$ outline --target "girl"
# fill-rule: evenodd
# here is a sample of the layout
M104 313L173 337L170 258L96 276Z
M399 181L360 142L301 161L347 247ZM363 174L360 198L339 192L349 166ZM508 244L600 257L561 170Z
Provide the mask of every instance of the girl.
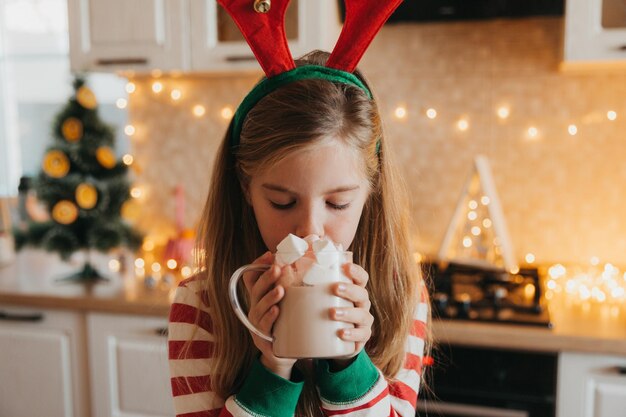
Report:
M202 273L180 284L170 311L169 352L175 406L178 416L332 416L414 416L419 386L428 312L426 292L410 249L406 205L399 200L406 194L394 172L383 136L379 111L359 70L353 73L363 85L321 79L303 79L289 83L262 97L248 112L239 133L232 123L219 151L201 224ZM329 312L332 319L354 324L355 328L339 334L344 340L357 342L358 353L351 359L309 361L274 357L271 344L252 334L238 321L228 302L228 279L241 264L270 263L277 244L289 233L302 237L312 234L328 237L354 252L354 263L342 266L354 284L336 285L336 295L351 301L356 307ZM285 289L278 285L281 269L275 266L262 274L250 273L244 276L250 321L266 333L271 333ZM329 54L316 51L296 62L297 67L325 64Z

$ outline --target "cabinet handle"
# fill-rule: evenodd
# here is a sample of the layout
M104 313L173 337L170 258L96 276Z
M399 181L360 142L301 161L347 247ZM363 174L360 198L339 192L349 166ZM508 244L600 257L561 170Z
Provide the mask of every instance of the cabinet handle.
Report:
M252 55L232 55L230 56L226 56L226 61L231 62L236 62L253 61L257 59Z
M155 328L155 334L159 336L167 336L168 334L168 328L166 327Z
M4 311L0 311L0 320L12 321L33 322L38 322L43 321L44 317L43 313L20 314L8 313Z
M147 58L135 57L131 57L127 58L118 58L102 59L98 59L95 61L96 65L103 66L126 65L147 65L149 61Z

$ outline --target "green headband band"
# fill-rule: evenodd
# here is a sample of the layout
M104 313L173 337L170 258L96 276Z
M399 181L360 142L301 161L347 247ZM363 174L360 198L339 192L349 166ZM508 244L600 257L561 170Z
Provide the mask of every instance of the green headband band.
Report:
M230 143L231 149L236 148L239 144L241 131L243 123L248 113L262 98L281 87L293 82L306 79L314 79L327 80L332 82L351 85L359 88L365 92L370 100L374 97L362 81L354 74L345 71L327 67L315 65L306 65L284 72L273 77L264 79L256 85L244 99L238 108L233 118L232 129L230 137ZM376 152L378 153L380 145L378 141Z

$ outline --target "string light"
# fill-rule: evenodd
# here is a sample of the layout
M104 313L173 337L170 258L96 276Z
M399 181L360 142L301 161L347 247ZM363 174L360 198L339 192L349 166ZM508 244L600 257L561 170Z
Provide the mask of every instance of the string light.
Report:
M487 205L490 203L490 200L488 196L482 196L481 199L481 203L486 206Z
M508 118L510 114L510 110L509 108L505 106L502 106L497 109L497 115L500 119L504 119L503 120Z
M474 220L477 218L477 213L474 211L469 211L467 217L468 215L468 219L473 221Z
M458 130L463 131L464 131L468 130L469 126L469 122L467 119L463 118L457 121L457 126Z
M176 260L172 259L168 259L166 264L169 269L175 269L177 266L177 264Z
M155 246L155 245L154 241L150 239L146 239L143 243L142 245L142 249L147 252L154 250Z
M204 106L197 104L199 105L195 105L192 109L192 113L197 117L203 117L206 112L206 110Z
M132 165L133 161L134 163L134 158L133 156L129 154L125 154L122 158L123 163L128 166Z
M134 82L128 82L125 87L125 91L130 94L134 93L136 90L136 86Z
M159 81L155 81L152 85L152 91L157 94L161 92L163 88L163 84Z
M125 126L124 131L127 136L132 136L135 134L136 130L134 126L130 124Z
M160 271L161 270L161 266L158 262L154 262L151 266L152 271L156 273Z
M140 187L136 186L137 187L133 187L130 191L130 193L132 197L137 199L141 197L143 195L143 191L142 190Z
M607 116L608 120L612 121L616 120L617 116L617 113L615 111L611 110L607 112Z
M119 260L115 259L111 259L108 263L109 270L110 270L113 272L119 272L121 268L121 265Z
M481 231L480 227L477 226L473 226L471 230L471 231L474 236L476 236L480 235Z
M469 201L468 206L470 209L474 210L478 207L478 203L474 200L470 200L472 201Z
M406 117L407 113L407 112L406 108L402 106L399 106L395 108L394 114L397 119L403 119Z
M537 138L539 134L539 132L537 128L533 126L529 127L527 132L529 137L533 139Z
M125 109L127 106L127 100L123 98L118 98L116 101L116 107L120 109Z
M492 221L488 218L484 218L482 224L484 228L490 228L492 224Z
M170 94L171 98L173 101L177 101L181 99L182 95L182 93L180 89L173 89Z
M181 274L183 278L187 278L191 276L192 272L192 270L190 267L186 266L185 266L181 268Z
M467 236L466 235L463 239L463 246L466 248L468 248L472 246L472 241L471 237Z
M145 263L144 259L140 258L136 258L134 263L135 267L140 268L144 268L145 264Z
M568 127L568 133L572 136L576 135L578 131L577 126L573 124L570 124Z
M531 253L528 253L525 255L525 259L527 263L531 264L535 262L535 255Z
M426 110L426 116L430 119L435 119L437 116L437 112L434 108L430 108Z
M222 107L220 114L222 118L228 120L232 118L234 113L232 108L228 106L227 106L223 108Z

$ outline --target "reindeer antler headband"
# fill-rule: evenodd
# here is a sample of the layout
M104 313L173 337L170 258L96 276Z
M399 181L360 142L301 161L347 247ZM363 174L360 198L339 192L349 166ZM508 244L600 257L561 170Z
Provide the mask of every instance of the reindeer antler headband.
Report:
M229 13L239 28L262 68L266 76L244 99L238 108L233 119L231 135L231 147L237 147L243 123L248 112L264 97L284 85L303 79L321 79L355 86L365 91L369 98L372 98L371 92L353 72L364 53L378 31L402 0L343 0L346 8L344 25L338 40L325 66L309 65L297 68L289 50L284 25L284 19L289 0L270 0L256 0L218 0L219 4Z

